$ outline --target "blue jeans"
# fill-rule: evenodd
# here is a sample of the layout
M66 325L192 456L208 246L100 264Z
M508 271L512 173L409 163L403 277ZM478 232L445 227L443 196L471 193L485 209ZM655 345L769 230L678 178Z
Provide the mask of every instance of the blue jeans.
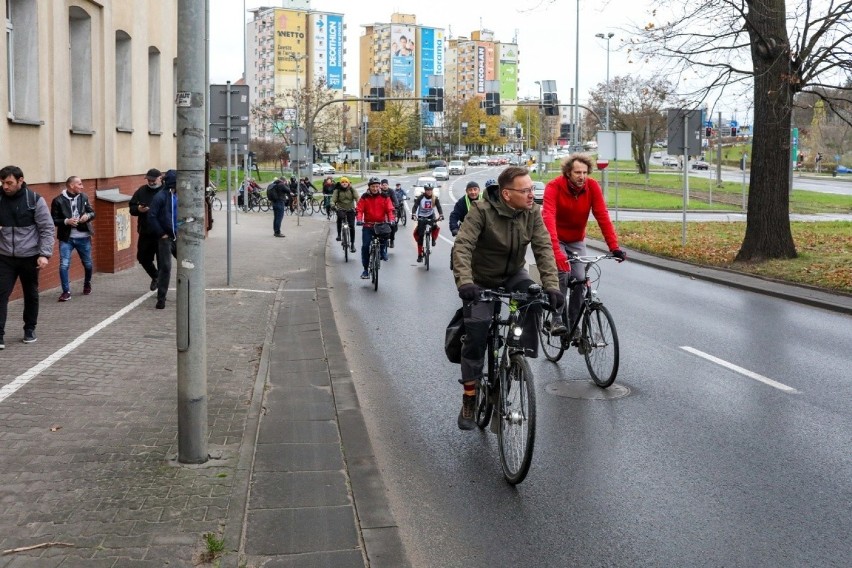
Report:
M369 251L374 232L372 227L362 226L362 245L361 250L362 264L364 271L368 270L369 262ZM388 246L388 239L381 239L380 253L383 258L387 256Z
M90 237L84 237L82 238L71 238L67 241L60 241L60 279L63 292L70 292L69 270L71 262L72 251L77 250L85 271L84 283L90 283L92 278L93 266L91 252L92 243Z
M281 226L283 219L285 211L285 205L283 200L276 200L272 202L273 216L273 229L275 235L280 234L281 230Z

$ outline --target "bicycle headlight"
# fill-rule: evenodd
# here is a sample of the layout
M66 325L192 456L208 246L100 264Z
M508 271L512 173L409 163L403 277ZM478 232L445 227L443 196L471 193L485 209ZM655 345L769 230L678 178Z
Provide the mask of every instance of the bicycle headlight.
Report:
M522 328L519 326L517 326L513 328L512 332L515 339L518 339L522 334Z

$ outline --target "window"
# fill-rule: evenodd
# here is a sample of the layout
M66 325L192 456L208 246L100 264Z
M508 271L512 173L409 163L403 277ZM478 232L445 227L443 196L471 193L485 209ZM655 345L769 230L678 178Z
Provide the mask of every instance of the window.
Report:
M132 87L131 83L132 77L131 38L127 33L117 29L115 37L115 61L116 65L115 78L116 129L120 131L132 132Z
M161 134L160 111L160 53L158 49L153 47L149 47L148 58L148 126L149 134Z
M6 25L7 83L8 117L17 121L38 123L39 109L39 84L37 3L30 0L6 0Z
M92 133L92 60L91 31L91 18L87 12L81 8L72 5L69 10L69 62L71 89L71 131L78 133Z

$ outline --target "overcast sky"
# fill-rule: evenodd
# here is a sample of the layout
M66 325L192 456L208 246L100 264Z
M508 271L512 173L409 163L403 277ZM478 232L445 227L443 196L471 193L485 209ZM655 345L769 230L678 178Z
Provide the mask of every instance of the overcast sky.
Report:
M343 14L346 27L346 90L350 93L357 93L359 44L363 24L388 23L393 12L415 14L419 25L443 28L448 35L469 37L472 31L482 28L493 30L497 41L511 42L516 35L520 53L519 96L538 96L537 80L556 80L560 98L567 101L569 90L575 83L576 3L569 0L516 0L512 2L500 2L477 0L432 0L428 2L405 2L398 0L369 0L361 2L350 0L312 0L311 9ZM606 41L595 37L596 33L616 32L610 43L610 76L629 73L651 74L650 68L628 63L627 54L618 48L627 35L619 31L631 23L647 21L647 0L580 0L580 100L585 101L590 88L606 80ZM247 10L261 6L281 6L277 0L210 0L211 39L211 83L223 83L228 80L236 81L243 73L243 32L239 25L245 4Z

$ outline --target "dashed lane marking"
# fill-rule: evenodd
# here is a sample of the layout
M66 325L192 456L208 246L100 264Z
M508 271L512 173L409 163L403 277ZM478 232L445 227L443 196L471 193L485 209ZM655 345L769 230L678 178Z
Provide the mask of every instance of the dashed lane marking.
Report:
M777 389L790 394L799 394L799 391L789 386L743 368L729 362L688 346L681 346L680 348L686 351L729 369L733 371Z

